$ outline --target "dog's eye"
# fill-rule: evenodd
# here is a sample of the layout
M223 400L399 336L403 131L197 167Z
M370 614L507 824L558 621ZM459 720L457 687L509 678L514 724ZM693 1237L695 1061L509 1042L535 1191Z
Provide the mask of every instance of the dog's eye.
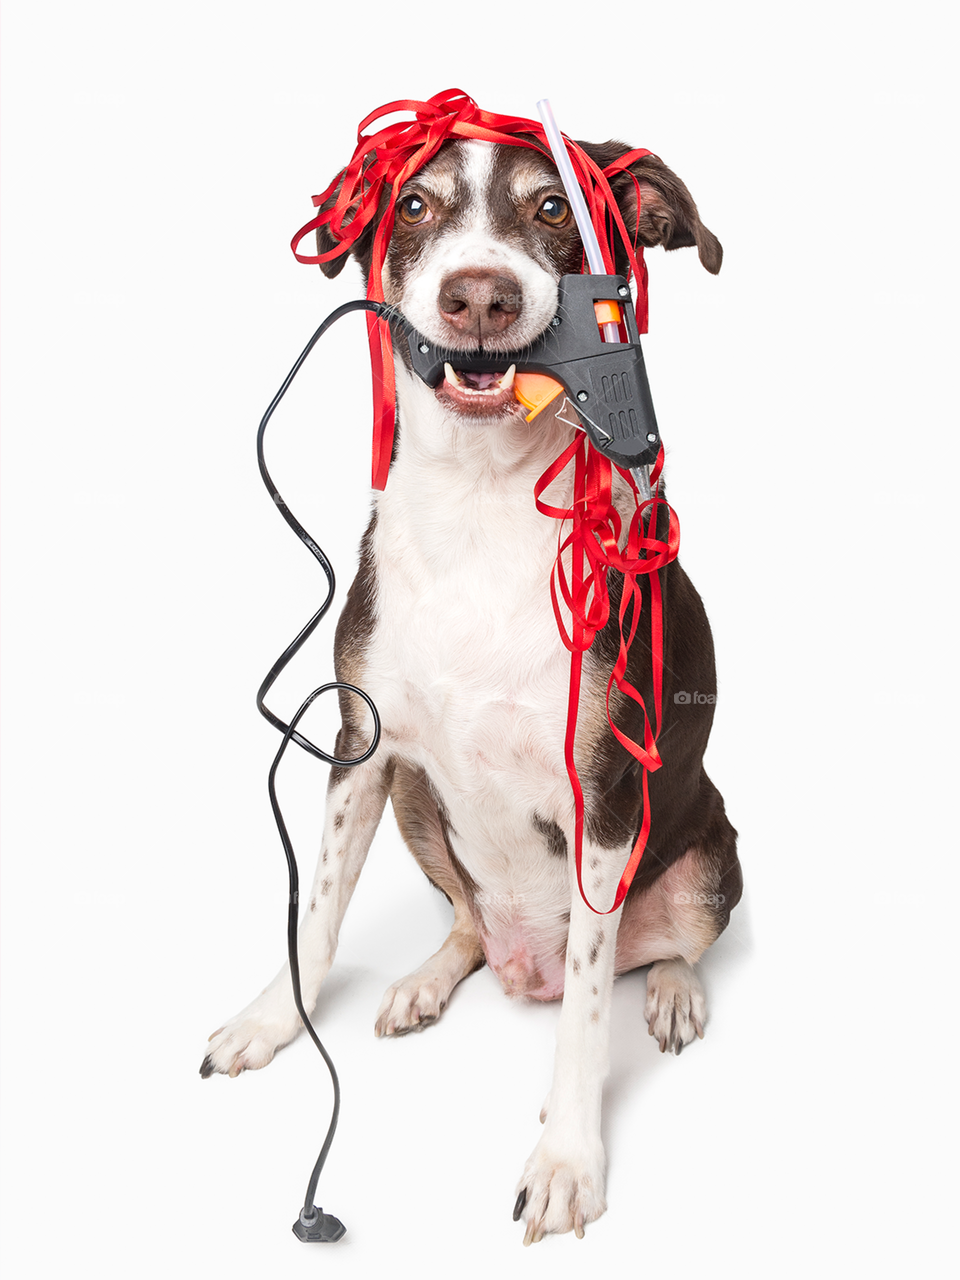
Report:
M399 213L404 222L414 226L431 218L431 212L424 200L415 195L404 198L399 204Z
M566 200L559 197L550 197L542 203L537 215L538 219L553 227L560 227L568 220L570 213L570 208Z

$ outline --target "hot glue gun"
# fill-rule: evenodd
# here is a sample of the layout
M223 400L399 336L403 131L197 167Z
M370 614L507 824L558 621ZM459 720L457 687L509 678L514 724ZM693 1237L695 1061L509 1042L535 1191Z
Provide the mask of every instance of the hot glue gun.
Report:
M575 426L583 426L593 446L619 466L631 469L654 463L659 452L660 439L626 278L614 275L567 274L558 281L558 309L550 325L533 344L517 352L454 352L434 345L401 317L393 318L393 327L406 343L415 372L428 386L437 387L444 378L444 362L455 360L458 371L492 371L516 365L516 396L529 411L528 422L564 393L567 401L558 412ZM607 337L612 328L617 337L613 342Z

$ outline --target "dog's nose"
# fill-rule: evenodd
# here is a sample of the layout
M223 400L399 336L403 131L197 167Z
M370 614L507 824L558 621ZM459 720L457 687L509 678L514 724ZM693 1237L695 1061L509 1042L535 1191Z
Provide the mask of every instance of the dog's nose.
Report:
M460 272L447 277L441 284L438 299L438 307L445 320L457 329L481 338L487 334L503 332L515 321L522 308L522 293L519 281L510 276L490 271Z

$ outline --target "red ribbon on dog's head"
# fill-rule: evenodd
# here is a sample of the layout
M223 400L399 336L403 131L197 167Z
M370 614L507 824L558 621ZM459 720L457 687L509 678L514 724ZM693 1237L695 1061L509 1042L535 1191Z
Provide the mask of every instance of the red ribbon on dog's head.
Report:
M320 212L296 233L290 245L299 262L318 265L349 253L367 227L376 222L367 293L368 299L383 302L382 268L393 229L398 195L406 180L425 166L448 140L471 139L536 148L552 160L552 154L540 121L482 111L472 98L457 88L441 92L427 101L399 100L383 105L360 122L354 156L324 192L312 198ZM614 273L613 235L622 243L637 292L636 313L640 333L647 332L647 278L642 248L626 228L609 180L648 152L642 149L629 151L602 170L573 140L565 141L595 229L607 271ZM395 428L395 383L389 325L371 314L367 318L374 383L373 488L383 489L387 481ZM325 225L338 244L328 252L311 255L298 253L303 237ZM415 119L393 122L365 135L364 130L376 121L399 112L412 112Z

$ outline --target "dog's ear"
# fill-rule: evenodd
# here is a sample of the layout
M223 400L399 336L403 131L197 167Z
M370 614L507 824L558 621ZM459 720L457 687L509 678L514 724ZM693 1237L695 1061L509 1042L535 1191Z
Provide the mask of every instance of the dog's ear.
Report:
M316 233L317 252L320 256L335 248L338 242L329 230L328 225L324 224L317 228ZM341 272L349 257L349 253L343 253L341 256L319 263L320 269L329 280L335 277ZM328 208L332 202L328 201L320 208Z
M356 258L361 267L365 284L368 277L371 263L374 234L379 220L379 215L364 230L348 252L318 265L327 278L333 278L340 274L351 255ZM316 231L317 253L324 254L335 248L339 242L333 235L327 224L321 224ZM339 195L342 184L342 176L335 190L319 208L318 212L326 211L333 207Z
M629 234L636 228L638 240L645 246L662 245L667 250L696 245L702 265L713 274L718 273L722 262L722 245L700 220L696 205L684 183L657 156L647 155L634 162L628 172L615 175L611 182ZM630 148L618 142L612 141L602 144L578 144L601 168L610 164ZM626 259L621 250L617 255L617 269L622 274L626 267ZM629 175L634 174L640 189L640 215L637 219L637 186Z

